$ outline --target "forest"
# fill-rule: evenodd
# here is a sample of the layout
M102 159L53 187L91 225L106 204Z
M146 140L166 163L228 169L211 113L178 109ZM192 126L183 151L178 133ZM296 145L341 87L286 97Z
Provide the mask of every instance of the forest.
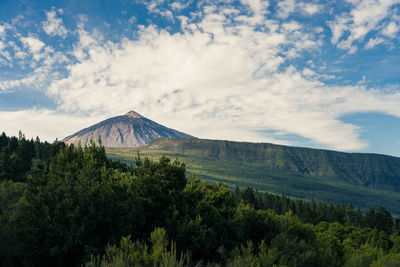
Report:
M222 183L211 184L201 180L194 175L187 177L184 163L164 157L156 161L137 155L134 166L107 158L104 147L93 142L88 146L69 146L57 141L51 143L26 138L21 132L18 137L10 137L3 133L0 138L0 266L361 266L400 266L400 220L395 218L384 208L364 210L357 209L350 205L336 205L313 201L306 201L275 194L261 193L249 187L232 190Z
M160 138L152 141L138 148L126 148L106 147L107 157L119 160L132 165L138 149L141 155L156 159L165 156L173 159L177 157L185 164L187 173L195 173L197 177L209 182L215 183L222 182L232 189L238 186L242 188L251 187L256 190L303 199L321 201L327 203L352 203L354 207L360 207L363 211L372 208L376 210L381 206L395 215L400 215L400 158L386 155L363 153L349 153L327 150L278 145L267 143L261 143L239 142L193 138L176 139L172 138Z

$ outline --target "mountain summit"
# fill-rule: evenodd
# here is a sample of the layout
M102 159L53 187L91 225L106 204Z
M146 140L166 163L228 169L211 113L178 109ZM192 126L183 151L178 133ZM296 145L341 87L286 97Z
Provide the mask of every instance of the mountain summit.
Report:
M136 112L132 110L128 112L124 115L127 116L134 118L143 118L143 116Z
M110 118L100 122L87 128L81 130L63 139L62 141L68 144L73 144L77 145L80 142L82 146L86 145L92 140L97 141L100 137L103 145L107 147L136 147L153 140L160 138L193 138L193 136L168 128L142 116L138 113L132 110L123 115Z

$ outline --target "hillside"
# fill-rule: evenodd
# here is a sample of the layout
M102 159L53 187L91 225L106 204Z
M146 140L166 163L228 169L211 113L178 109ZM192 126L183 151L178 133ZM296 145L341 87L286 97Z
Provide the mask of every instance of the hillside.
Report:
M142 147L146 150L157 150L202 156L225 161L234 161L245 162L259 165L269 169L300 174L310 175L324 179L333 179L356 185L361 185L384 189L390 188L396 191L400 191L400 158L389 156L376 154L354 153L347 153L327 150L306 148L277 145L265 143L254 143L223 141L213 140L191 139L174 140L158 139Z
M177 157L185 163L189 172L193 172L205 180L216 182L223 182L233 187L237 186L242 187L250 186L259 190L288 195L301 198L321 200L331 203L351 203L357 207L366 208L383 206L396 214L400 214L400 195L399 191L400 171L400 158L383 155L355 153L346 153L326 150L292 147L261 143L253 143L192 139L159 139L140 147L141 154L157 158L163 155L173 158ZM136 149L126 149L110 148L106 151L111 158L117 158L131 162L136 154Z
M162 157L158 161L142 157L132 166L107 158L104 147L93 144L83 147L68 146L58 141L51 144L38 140L28 140L22 135L17 138L1 134L0 142L0 266L166 266L241 266L330 266L334 267L351 266L400 266L400 219L395 219L385 208L363 212L350 206L330 205L320 202L299 200L268 193L260 194L252 188L231 191L224 183L211 184L194 177L188 179L185 164ZM217 167L224 166L223 161L215 161ZM240 168L242 164L229 163Z
M133 111L130 111L123 115L110 118L91 126L81 130L63 139L62 141L68 144L72 144L76 145L80 143L84 146L89 144L91 140L97 141L100 137L103 145L107 147L136 147L158 138L190 138L193 136L166 127L155 122Z

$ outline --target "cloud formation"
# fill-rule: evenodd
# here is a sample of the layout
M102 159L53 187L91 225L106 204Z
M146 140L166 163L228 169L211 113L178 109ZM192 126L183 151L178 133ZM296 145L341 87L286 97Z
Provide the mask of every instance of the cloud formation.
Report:
M0 25L0 68L2 64L8 67L7 72L13 73L12 79L3 79L0 75L0 93L12 92L23 87L38 90L45 90L52 79L56 79L60 76L59 69L64 68L63 64L69 61L68 54L60 51L56 51L54 48L47 44L36 34L30 32L27 34L21 34L16 26L8 24ZM25 75L20 75L21 71L25 72Z
M350 51L348 53L353 53L357 50L357 46L352 43L364 39L366 35L372 31L380 32L390 38L394 38L393 31L395 31L395 24L392 23L387 26L390 27L382 31L381 23L386 19L396 15L392 13L398 9L391 9L392 6L400 3L400 0L371 0L367 1L363 0L346 0L354 7L348 12L344 13L337 17L334 21L329 24L332 31L332 35L331 42L341 49Z
M57 17L57 13L61 15L63 13L62 9L58 9L58 10L53 9L53 10L46 12L47 21L42 22L43 31L44 30L48 35L52 36L56 36L56 35L65 37L68 32L64 26L63 27L63 23L62 19Z
M36 36L32 35L31 35L27 37L21 37L20 40L24 46L24 47L28 48L30 53L33 55L33 59L37 61L41 58L42 53L41 53L43 48L45 47L45 43L44 43L37 38Z
M388 9L397 1L351 1L352 11L340 15L330 22L332 36L326 37L323 27L311 28L291 18L291 14L296 12L302 16L313 16L322 11L321 4L291 0L280 1L274 8L279 12L271 14L269 1L259 0L242 0L240 5L232 4L228 1L205 1L198 4L199 11L184 15L180 12L187 7L185 2L148 1L146 5L149 12L180 23L180 31L171 31L153 24L139 25L134 38L124 38L119 41L109 41L97 30L86 30L84 18L78 21L76 31L77 41L71 45L72 50L62 53L47 45L35 35L19 38L28 54L41 65L29 76L19 79L0 82L0 89L7 90L20 85L39 84L58 105L58 113L47 110L31 110L12 113L0 113L0 120L13 125L6 117L23 119L23 114L32 113L52 121L65 120L66 124L55 130L66 135L101 118L125 113L132 109L160 123L196 136L206 138L287 143L279 137L286 134L298 135L328 148L344 150L355 150L367 147L368 143L360 139L360 128L340 120L343 115L359 112L380 112L400 117L400 94L397 90L388 91L368 88L362 83L344 86L331 85L323 81L334 79L334 75L323 73L312 61L305 67L293 63L307 54L320 54L327 39L340 48L354 53L358 48L355 42L366 37L368 32L379 31L378 36L371 36L363 48L370 49L397 35L398 23L394 16L390 22L385 20L392 12ZM59 11L52 10L47 13L47 19L42 28L51 36L65 34L61 19L56 17ZM39 131L34 122L29 119L27 125ZM58 69L65 66L61 75ZM370 8L376 9L372 15ZM66 114L73 114L69 119Z
M76 116L69 114L64 114L53 110L43 109L24 109L26 110L10 111L0 111L0 120L3 125L7 125L6 129L3 128L2 131L6 131L7 134L17 136L20 130L25 133L27 138L36 138L37 135L43 140L54 141L58 136L59 140L65 137L65 129L69 129L71 131L77 131L105 118L100 116L98 117Z
M294 0L282 0L284 1L279 1L277 6L278 8L277 16L281 18L285 18L289 17L289 15L295 12L298 12L306 16L311 16L316 14L320 12L323 8L323 6L319 4L312 3L308 3Z
M226 12L227 6L204 6L201 20L181 16L182 32L172 34L153 25L147 27L141 26L138 40L125 39L122 43L100 42L81 28L80 41L75 47L74 53L80 62L68 66L69 75L63 79L53 81L47 92L59 102L61 109L70 112L89 112L113 114L120 114L132 108L167 125L200 137L223 139L265 141L273 138L262 133L267 130L276 130L301 136L331 148L348 150L364 148L367 144L359 138L358 128L340 121L340 116L350 112L375 111L400 115L399 95L382 93L359 86L336 87L328 86L318 80L315 72L310 70L302 72L291 66L280 69L289 59L307 51L317 51L321 45L317 35L305 31L296 23L279 25L276 21L259 19L266 13L266 4L261 1L245 2L250 10L247 16L230 6L230 12ZM263 30L256 30L254 24L261 26Z

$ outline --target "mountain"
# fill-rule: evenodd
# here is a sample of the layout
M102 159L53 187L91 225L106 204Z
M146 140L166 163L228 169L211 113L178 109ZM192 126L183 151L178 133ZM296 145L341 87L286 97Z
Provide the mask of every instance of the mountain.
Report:
M395 214L400 214L400 158L377 154L355 153L348 153L326 150L286 146L263 143L252 143L197 139L158 139L139 147L141 155L156 158L164 155L173 158L178 157L186 166L189 173L194 173L201 178L211 182L222 182L234 187L252 187L261 191L283 194L299 198L320 200L330 203L342 203L346 205L352 203L355 207L366 208L383 206ZM131 161L137 151L132 149L114 149L106 149L109 157L123 160L127 162Z
M328 150L285 146L266 143L256 143L195 139L169 140L163 139L159 139L145 145L142 149L159 150L204 156L219 160L243 162L256 164L272 170L309 175L323 179L331 179L346 182L351 184L384 189L390 188L400 192L400 158L396 157L378 154L358 153L347 153Z
M86 145L92 140L96 141L101 137L102 144L106 147L136 147L159 138L193 138L193 136L168 128L140 115L134 111L130 111L123 115L110 118L100 122L87 128L81 130L63 139L62 141L68 144L73 144L77 145L80 142L82 146Z

